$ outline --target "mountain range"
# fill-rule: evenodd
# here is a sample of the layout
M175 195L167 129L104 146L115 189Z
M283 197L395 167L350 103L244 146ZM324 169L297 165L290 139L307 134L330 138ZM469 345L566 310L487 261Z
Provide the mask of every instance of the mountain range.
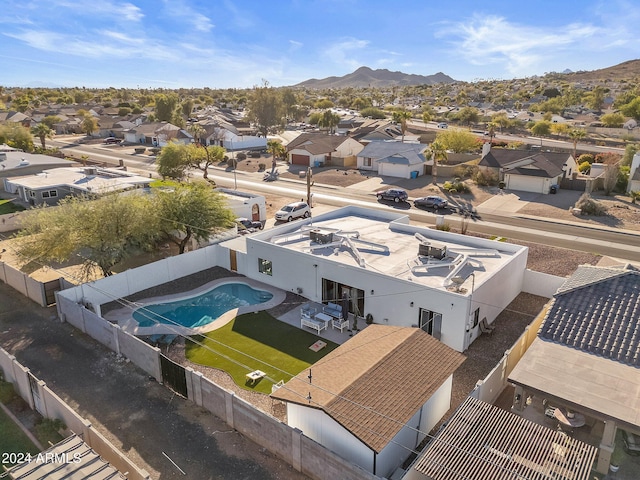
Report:
M433 84L440 83L453 83L457 81L441 72L431 75L426 76L413 74L408 74L397 71L393 72L386 69L380 69L372 70L370 67L362 66L352 73L339 77L333 76L322 79L310 79L295 85L296 87L317 88L341 88L352 87L356 88L367 87L382 87Z

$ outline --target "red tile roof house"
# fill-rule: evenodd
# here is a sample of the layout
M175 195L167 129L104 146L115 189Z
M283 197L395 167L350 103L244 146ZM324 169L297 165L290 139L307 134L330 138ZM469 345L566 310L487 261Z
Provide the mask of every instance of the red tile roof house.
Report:
M305 435L375 475L382 477L391 475L415 450L418 445L450 408L453 372L464 362L464 356L419 329L374 324L369 326L315 364L292 379L273 393L272 397L286 403L288 424L301 430Z
M633 267L609 268L584 265L578 268L559 289L549 307L537 337L507 379L516 386L513 410L527 414L525 398L547 399L549 404L570 409L583 415L592 430L603 427L597 470L601 473L607 473L618 427L632 434L640 434L640 301L640 272Z
M293 165L299 165L311 167L323 165L342 166L356 166L356 156L364 147L361 143L349 137L323 134L319 133L303 133L293 140L287 145L287 154L289 163Z
M563 178L571 178L572 174L577 171L577 165L571 154L565 153L537 152L507 149L491 149L490 143L485 143L483 147L482 158L478 165L480 169L488 171L497 175L500 181L504 181L505 189L545 194L549 194L551 185L559 184Z

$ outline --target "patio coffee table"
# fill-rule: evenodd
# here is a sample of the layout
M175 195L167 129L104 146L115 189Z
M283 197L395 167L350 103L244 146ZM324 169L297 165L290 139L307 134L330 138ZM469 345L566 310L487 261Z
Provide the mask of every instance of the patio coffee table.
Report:
M266 376L266 373L259 370L255 370L247 374L246 375L247 380L249 381L251 385L254 385L257 381Z

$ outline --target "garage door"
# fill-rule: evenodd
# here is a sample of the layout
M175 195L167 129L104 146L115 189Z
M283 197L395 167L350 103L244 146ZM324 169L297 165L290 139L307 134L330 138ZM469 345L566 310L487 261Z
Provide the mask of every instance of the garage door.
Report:
M540 177L533 177L517 175L505 175L506 189L512 190L539 193L543 193L545 179Z
M409 176L407 172L407 167L406 165L387 163L383 162L379 164L379 174L383 175L404 178L408 178Z
M292 154L291 157L291 163L294 165L301 165L310 166L310 159L308 155Z

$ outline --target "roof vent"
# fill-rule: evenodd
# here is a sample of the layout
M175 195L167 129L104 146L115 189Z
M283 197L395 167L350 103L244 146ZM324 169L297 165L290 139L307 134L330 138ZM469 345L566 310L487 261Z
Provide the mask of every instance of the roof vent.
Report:
M23 158L22 158L18 165L19 166L25 166L29 165L29 161Z

